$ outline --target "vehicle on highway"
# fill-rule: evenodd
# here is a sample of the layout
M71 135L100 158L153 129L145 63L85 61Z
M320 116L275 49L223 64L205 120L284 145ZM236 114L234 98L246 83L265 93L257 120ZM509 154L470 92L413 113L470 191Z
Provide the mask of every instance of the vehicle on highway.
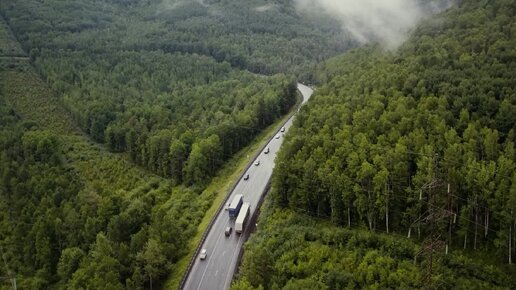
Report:
M282 127L281 130L281 132L285 132L285 127Z
M229 209L230 203L231 202L227 202L225 205L224 210L227 211Z
M254 164L256 166L260 165L260 160L256 160Z
M280 135L278 134L274 137L277 139L281 138L280 137Z
M243 179L246 180L250 179L248 178L250 177L248 173L246 174L245 174Z
M199 256L200 260L205 260L207 256L207 251L206 249L202 249L200 254Z
M233 227L230 226L226 227L225 232L225 236L230 236L232 232L232 228Z
M235 222L235 232L239 234L241 234L249 217L250 213L250 204L248 203L244 203L237 218Z
M268 147L266 147L265 151L264 149L264 154L268 154L270 152L270 148Z
M232 218L236 218L238 215L241 207L243 203L243 195L241 194L237 194L233 199L229 207L228 212L229 210L229 217Z

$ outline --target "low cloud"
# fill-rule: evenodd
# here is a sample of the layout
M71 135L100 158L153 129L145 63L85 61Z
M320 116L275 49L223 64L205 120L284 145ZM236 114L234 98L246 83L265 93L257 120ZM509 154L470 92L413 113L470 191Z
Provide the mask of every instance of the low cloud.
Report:
M449 8L453 4L454 0L431 0L427 1L415 0L295 0L299 10L305 13L322 10L325 13L329 14L339 20L342 24L344 29L348 30L355 39L361 43L378 42L388 48L393 49L399 46L406 38L410 29L422 20L433 14L437 13Z

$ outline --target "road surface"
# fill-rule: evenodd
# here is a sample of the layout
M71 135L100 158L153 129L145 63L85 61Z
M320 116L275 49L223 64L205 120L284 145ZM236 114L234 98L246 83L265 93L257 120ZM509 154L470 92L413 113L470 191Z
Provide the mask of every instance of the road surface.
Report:
M238 257L244 242L244 234L240 235L235 233L234 228L235 219L230 219L227 210L222 210L218 215L201 248L207 249L208 256L205 260L201 260L197 257L188 275L183 289L192 290L206 289L207 290L224 290L230 287L233 275L237 266ZM283 135L289 128L292 124L292 117L284 124L285 132L277 132L275 137L267 144L271 151L267 154L262 152L257 158L260 162L259 166L251 165L247 171L250 176L248 180L240 180L231 194L228 200L230 203L236 194L243 194L244 202L250 203L250 213L252 217L255 214L257 205L271 177L274 166L274 160L279 149L284 139ZM298 89L303 95L303 104L309 99L313 92L311 88L298 83ZM227 225L233 228L232 234L228 237L225 236L224 232ZM278 134L280 139L275 139ZM244 231L249 227L245 226Z

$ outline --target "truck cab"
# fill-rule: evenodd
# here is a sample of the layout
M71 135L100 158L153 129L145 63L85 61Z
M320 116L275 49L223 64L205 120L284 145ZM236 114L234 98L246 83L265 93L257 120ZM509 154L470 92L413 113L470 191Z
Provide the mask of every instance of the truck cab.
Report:
M243 195L241 194L237 194L233 199L229 206L228 210L230 219L231 218L236 218L238 215L243 202Z

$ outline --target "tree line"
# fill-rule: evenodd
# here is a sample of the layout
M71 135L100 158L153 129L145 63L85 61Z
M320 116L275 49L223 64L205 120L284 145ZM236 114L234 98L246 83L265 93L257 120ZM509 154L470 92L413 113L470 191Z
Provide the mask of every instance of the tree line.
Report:
M113 152L127 152L134 161L165 177L171 177L176 183L201 184L207 181L221 164L244 146L248 144L257 133L283 115L294 105L297 99L296 84L293 79L282 75L271 77L258 77L249 73L233 71L227 63L218 63L206 57L162 53L124 52L106 55L70 52L69 59L66 52L53 53L44 51L37 63L55 90L63 95L62 103L67 107L83 130L96 141L105 143ZM96 60L99 64L91 65Z
M4 90L4 79L0 95L0 245L2 259L0 274L7 279L15 278L19 288L30 289L84 289L90 287L101 289L142 289L160 286L179 258L186 254L187 243L207 208L206 197L198 191L184 187L172 187L171 183L156 177L147 178L142 181L128 180L136 184L133 188L125 189L105 183L110 181L100 177L92 182L85 179L74 165L68 151L71 145L69 136L63 136L46 124L23 118L13 106L6 100L11 91ZM7 71L2 71L1 76L13 82ZM112 162L109 156L103 156L103 163ZM124 178L131 179L136 178L131 171ZM41 91L40 88L31 87L27 92ZM86 148L76 154L89 154ZM35 86L25 78L23 84ZM114 184L123 184L124 180L115 180ZM4 287L9 280L4 280L0 288ZM123 171L123 167L113 169Z
M66 49L84 51L107 52L115 50L140 51L154 51L161 50L167 53L177 52L209 56L219 62L227 62L233 67L267 75L282 73L297 74L303 81L313 81L313 69L318 62L358 45L340 25L337 21L331 18L313 13L309 15L300 15L293 1L274 1L256 0L244 2L232 1L212 1L208 2L188 1L137 0L133 1L102 1L102 5L95 1L44 1L24 0L16 3L5 1L0 2L4 16L11 23L16 34L26 50L36 56L43 47L52 50ZM262 12L258 8L268 4L271 8Z
M460 5L418 27L409 41L396 52L387 53L374 46L356 50L331 60L322 66L319 73L322 84L310 104L301 110L281 150L273 178L274 199L280 206L306 211L315 216L328 217L334 224L350 227L361 225L372 231L384 231L421 239L438 231L449 249L482 250L494 254L500 263L514 263L515 252L516 160L515 150L516 100L514 53L515 42L510 27L514 26L515 5L510 1L496 1L482 4L472 1L463 1Z
M410 39L396 51L386 51L375 45L369 45L329 60L320 66L317 75L320 82L308 105L301 108L278 155L272 182L273 190L265 202L256 232L246 245L242 265L231 289L387 289L391 288L424 289L514 289L516 182L515 126L516 122L516 72L514 53L514 1L485 1L462 1L448 11L426 21L414 29Z
M415 241L402 236L389 234L384 231L372 232L365 229L357 229L356 225L351 229L328 223L329 217L317 217L297 209L281 208L269 200L264 203L258 223L258 228L245 245L245 252L237 277L230 289L235 290L270 289L395 289L511 289L516 282L512 274L478 259L474 259L459 253L447 254L434 252L432 257ZM430 262L434 275L430 275L429 270Z
M170 49L160 42L166 39L167 43L182 43L161 37L150 39L135 38L131 33L159 34L157 26L142 31L141 27L121 28L126 20L117 17L116 13L128 13L118 6L106 5L97 15L91 3L49 3L45 5L32 1L25 1L16 7L4 2L7 17L28 51L35 66L61 100L83 130L96 141L104 143L114 152L127 152L135 162L146 167L164 177L171 177L176 184L205 184L225 160L250 142L256 134L283 115L293 106L297 99L294 79L290 76L276 75L269 77L256 75L232 66L231 61L197 54L179 49ZM151 19L133 16L143 26L150 25ZM37 11L30 10L33 18L27 19L24 8L39 6ZM133 41L144 43L145 47L136 48L129 45ZM196 39L204 37L191 30L187 35ZM67 13L57 22L52 21L58 12ZM138 6L132 10L137 14L146 11ZM39 21L48 25L31 26ZM92 26L82 26L84 20ZM73 28L76 21L80 28ZM75 13L77 18L70 19Z

